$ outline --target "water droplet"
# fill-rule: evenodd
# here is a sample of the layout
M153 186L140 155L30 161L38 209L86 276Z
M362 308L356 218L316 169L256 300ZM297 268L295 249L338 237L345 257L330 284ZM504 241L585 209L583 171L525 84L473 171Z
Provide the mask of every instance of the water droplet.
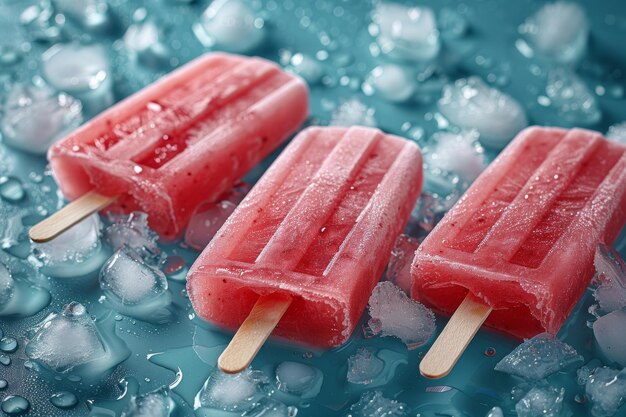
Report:
M7 366L11 364L11 359L8 355L4 354L0 354L0 364Z
M10 176L2 176L0 179L0 196L4 199L10 202L15 202L19 201L24 198L25 192L21 182L18 178Z
M12 395L5 398L2 402L0 407L5 414L14 415L19 415L25 413L30 408L30 404L28 400L21 396L17 395Z
M586 402L586 396L582 394L576 394L574 398L574 401L579 404L582 404Z
M18 346L18 343L16 339L12 337L3 337L0 341L0 350L4 351L5 352L11 353L16 351Z
M496 349L492 347L488 347L485 351L484 354L489 357L491 357L495 356L496 352Z
M76 395L71 392L67 391L61 391L53 394L50 398L50 402L56 407L62 409L68 409L73 407L78 404L78 399Z
M2 379L0 379L0 390L3 390L7 388L8 386L8 382L6 380Z
M171 275L176 273L186 266L186 262L182 257L175 255L168 257L163 267L163 272L168 275Z

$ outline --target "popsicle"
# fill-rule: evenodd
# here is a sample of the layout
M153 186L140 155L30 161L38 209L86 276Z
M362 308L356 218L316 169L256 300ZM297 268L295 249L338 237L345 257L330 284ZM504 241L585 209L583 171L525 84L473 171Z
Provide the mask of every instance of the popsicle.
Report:
M258 330L253 317L275 315L264 328L270 332L280 319L274 334L298 343L324 348L338 346L347 341L366 305L371 292L387 264L395 240L407 222L422 185L422 161L417 144L372 128L311 127L300 133L274 163L237 208L190 269L187 287L194 309L200 317L228 329L240 329L230 346L236 345L242 332ZM265 339L261 338L254 348L249 340L245 346L252 358ZM226 372L237 372L227 362L223 354L219 364ZM280 305L277 311L267 306Z
M605 139L598 133L580 129L565 130L556 128L531 127L521 132L476 181L418 248L412 267L412 296L445 313L453 313L459 307L471 315L460 318L455 314L447 326L462 323L468 329L468 319L477 327L466 331L467 343L485 318L487 325L519 338L527 338L542 332L556 333L587 287L593 275L594 251L598 244L613 242L626 220L626 146ZM446 362L436 353L454 338L446 328L437 341L422 363L420 370L433 376L438 372L432 362Z
M200 57L102 113L53 146L48 154L53 173L65 197L71 200L82 198L80 204L66 206L72 221L106 206L125 212L140 210L148 213L150 226L164 239L176 238L182 233L195 207L202 202L217 198L294 132L308 116L308 91L305 82L266 60L219 53L211 53ZM31 236L36 241L49 240L59 228L72 226L63 223L67 219L59 215L32 229Z

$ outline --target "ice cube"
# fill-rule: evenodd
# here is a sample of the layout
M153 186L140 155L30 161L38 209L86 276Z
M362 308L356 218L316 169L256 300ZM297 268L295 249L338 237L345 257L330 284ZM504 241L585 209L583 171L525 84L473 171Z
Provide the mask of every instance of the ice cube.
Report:
M322 79L324 75L324 68L316 59L306 54L300 53L296 53L291 56L287 69L297 74L307 81L311 85L318 84Z
M145 263L133 249L126 247L121 247L107 262L102 269L99 277L100 287L108 299L125 306L135 306L148 303L158 297L167 292L168 286L167 280L163 272Z
M141 395L132 397L127 407L122 413L121 417L169 417L174 407L173 401L170 395L170 389L163 387L157 390Z
M597 347L598 347L600 352L608 361L617 363L622 367L626 367L626 311L622 310L616 310L599 318L593 323L593 331Z
M426 169L434 175L452 175L457 176L462 183L462 188L465 189L477 178L487 165L486 159L484 155L484 150L477 141L478 135L476 131L465 131L458 134L449 132L439 132L434 134L430 142L423 150Z
M0 124L0 129L2 133L3 141L9 145L27 152L38 154L45 154L48 148L55 142L82 123L82 105L79 101L64 93L57 94L45 86L33 86L21 84L14 84L8 94L3 107L3 112Z
M104 236L107 242L111 245L114 250L118 250L124 246L130 248L139 253L144 261L152 265L158 265L163 261L164 255L157 244L158 236L148 225L148 214L136 211L129 214L113 215L109 215L109 220L113 223L105 229Z
M534 387L514 406L518 417L559 417L563 409L563 401L565 390L549 386L550 387Z
M460 79L444 87L442 97L437 104L442 114L456 125L464 129L475 129L479 132L481 144L491 148L502 149L520 131L529 124L523 107L512 97L495 88L488 86L478 77L473 76L465 79Z
M319 394L323 381L323 375L321 371L308 365L302 363L290 361L286 361L279 364L276 369L275 374L278 390L296 397L301 400L309 400L314 398Z
M253 408L243 413L241 417L295 417L297 414L297 408L288 406L280 402L270 398L263 398L255 404Z
M35 4L26 8L20 15L19 21L32 40L39 41L43 41L52 42L57 40L61 37L64 24L63 20L57 20L55 10L52 4L49 0L41 0Z
M93 214L75 225L47 243L37 243L33 245L33 250L39 260L50 265L67 262L81 262L93 255L100 247L100 221L97 214Z
M581 6L572 2L559 1L554 3L548 3L531 16L520 26L519 31L526 43L533 52L559 63L570 63L578 61L586 52L589 33L589 23L585 13Z
M74 301L66 306L64 311L60 314L52 313L45 320L36 327L34 335L27 344L25 352L30 359L38 362L57 373L68 373L75 367L101 358L106 354L105 349L101 341L96 325L83 305Z
M352 98L342 103L333 111L331 116L330 125L337 126L349 127L354 125L358 125L372 127L376 127L377 123L374 116L375 110L366 105L357 98Z
M13 295L15 287L14 281L12 277L9 269L2 263L0 263L0 308L6 305L11 299Z
M504 413L502 409L499 407L492 407L488 412L485 417L504 417Z
M243 0L217 0L212 2L202 14L199 22L193 26L193 31L200 42L207 48L215 47L237 53L247 53L260 46L265 36L263 19L256 15L252 9Z
M229 200L223 200L218 202L206 202L198 206L191 217L190 221L185 234L185 242L194 249L201 250L208 244L235 209L238 206Z
M572 70L562 67L558 67L551 70L548 74L548 78L546 88L546 94L550 101L550 106L554 108L565 125L572 126L588 126L599 122L602 116L601 110L594 95L587 86L584 81L577 76Z
M216 369L209 377L196 397L196 409L198 406L219 409L226 411L232 411L243 412L251 409L262 396L259 391L260 385L269 383L267 378L261 371L254 371L249 368L237 374L226 374Z
M145 8L140 8L135 11L133 15L134 23L129 27L124 35L123 39L126 49L130 52L131 56L144 65L156 68L162 67L168 63L170 54L167 47L163 42L164 35L162 26L156 20L149 17Z
M92 32L100 33L110 28L113 24L113 18L106 0L53 0L57 10L77 23L83 28Z
M518 376L530 380L540 380L573 364L582 363L583 357L578 354L575 349L550 335L543 333L528 340L516 347L510 354L505 357L496 365L495 370Z
M53 46L42 54L42 71L45 79L55 88L68 93L80 99L86 112L90 114L96 113L111 105L114 101L113 92L113 85L108 55L101 45L83 45L76 43L60 43Z
M348 382L355 384L361 384L366 385L371 383L384 369L384 362L376 356L375 351L371 348L359 348L356 353L348 358L348 365L347 378Z
M352 405L347 416L345 417L403 417L407 416L406 408L407 410L406 404L391 399L385 398L381 391L371 391L362 395L358 402Z
M609 127L606 137L610 139L624 143L626 143L626 122L622 122L613 125Z
M411 281L410 268L416 250L419 245L419 241L409 236L402 234L396 240L385 274L386 279L398 286L405 292L410 292Z
M578 370L578 380L579 384L584 385L586 394L591 401L592 405L591 412L594 417L610 417L616 414L618 410L623 404L626 397L626 370L618 370L607 367L598 367L592 370L586 367L584 367Z
M425 7L413 7L395 3L380 2L377 6L372 16L373 23L370 27L370 34L375 37L381 51L393 58L414 61L430 61L438 55L440 48L440 40L434 13L432 9Z
M371 317L368 324L373 333L385 336L393 336L401 339L410 350L426 343L431 337L435 330L435 318L433 312L421 304L409 298L399 287L388 281L379 283L374 289L369 300L369 312Z
M399 103L405 102L411 98L416 88L416 80L413 78L408 70L401 66L393 64L385 64L375 68L370 72L365 81L362 88L365 94L370 95L375 94L387 101Z

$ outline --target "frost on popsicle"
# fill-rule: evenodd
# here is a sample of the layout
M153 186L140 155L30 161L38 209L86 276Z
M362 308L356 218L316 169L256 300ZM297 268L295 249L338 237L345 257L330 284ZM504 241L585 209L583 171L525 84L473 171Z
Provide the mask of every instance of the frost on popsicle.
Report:
M393 336L402 340L409 349L414 349L426 343L435 331L435 318L433 312L421 304L409 298L403 290L390 282L386 281L378 284L374 289L369 301L369 313L371 317L367 324L373 334L385 336Z
M381 391L371 391L362 395L358 402L352 405L346 417L403 417L407 416L407 407L405 404L392 399L385 398Z
M578 381L580 385L584 385L586 394L591 402L591 414L595 417L610 417L616 414L619 408L623 405L626 398L626 370L621 371L607 367L598 367L594 369L584 367L578 370Z
M561 417L563 409L563 402L565 391L562 387L559 389L551 386L541 387L534 387L514 406L518 417Z
M561 1L546 4L524 22L519 28L519 33L521 34L526 47L517 47L526 55L535 53L556 62L563 63L571 63L580 60L586 52L589 34L589 24L584 10L576 3Z
M372 23L369 28L369 32L376 40L381 52L395 59L414 61L430 61L438 55L440 48L440 42L435 15L432 9L424 7L412 7L396 3L386 2L380 2L372 14Z
M465 129L476 129L480 134L480 140L483 145L496 149L503 149L515 135L529 124L523 107L512 97L495 88L488 86L479 77L473 76L465 79L460 79L444 87L442 98L438 102L439 110L454 124Z
M51 145L82 123L82 105L79 101L64 93L56 93L51 89L45 86L34 86L22 84L14 84L9 91L2 107L2 114L0 125L3 141L9 145L20 150L36 154L45 154Z
M231 52L242 53L247 53L260 46L265 37L264 23L263 19L256 15L252 9L243 0L219 0L211 3L202 14L199 22L193 26L194 33L200 42L207 48L217 47Z
M32 335L26 345L25 352L29 359L33 360L54 372L61 374L70 374L85 378L96 378L115 367L129 356L130 352L122 340L115 335L113 322L109 319L104 319L97 324L92 318L82 304L73 301L59 314L53 313L48 316L31 331Z
M132 396L128 405L122 413L121 417L169 417L174 409L174 403L171 397L169 388L163 387L153 391L142 395Z
M543 333L526 341L513 350L510 354L505 357L496 365L495 370L518 376L525 379L532 380L540 380L573 364L580 364L583 360L582 356L578 355L574 348L547 334Z
M259 371L254 371L249 368L238 374L226 374L216 369L209 377L196 397L196 401L195 408L204 407L218 409L225 411L238 412L244 412L252 409L256 402L263 397L260 387L269 382L267 376Z
M163 272L144 262L137 252L130 248L124 246L115 253L102 268L99 278L100 286L106 298L111 307L122 314L142 320L158 324L165 323L171 320L173 313L171 305L172 298L168 288L168 282Z

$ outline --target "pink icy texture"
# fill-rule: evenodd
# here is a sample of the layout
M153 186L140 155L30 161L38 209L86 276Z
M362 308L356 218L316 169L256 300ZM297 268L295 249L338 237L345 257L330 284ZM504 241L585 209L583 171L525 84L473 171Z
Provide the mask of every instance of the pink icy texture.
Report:
M127 212L141 210L148 213L150 225L162 238L172 239L181 235L194 209L203 201L216 199L295 131L306 118L308 111L308 91L304 82L266 60L212 52L200 57L102 113L51 148L48 156L56 179L67 198L74 199L91 190L107 195L121 195L113 208Z
M595 249L599 243L612 243L626 220L626 158L624 146L607 140L597 133L580 129L565 129L532 127L523 131L475 182L467 192L428 236L417 251L412 268L413 281L412 296L446 313L452 313L469 291L494 308L487 321L488 325L520 338L530 337L542 332L556 333L589 284L594 272L593 264Z
M248 315L260 294L287 293L295 299L276 328L275 334L297 342L320 347L339 346L348 339L365 307L372 290L384 270L395 241L407 222L422 185L422 161L419 148L413 143L371 128L316 128L308 128L297 136L246 197L193 265L188 276L188 291L195 310L203 318L226 328L236 329Z

